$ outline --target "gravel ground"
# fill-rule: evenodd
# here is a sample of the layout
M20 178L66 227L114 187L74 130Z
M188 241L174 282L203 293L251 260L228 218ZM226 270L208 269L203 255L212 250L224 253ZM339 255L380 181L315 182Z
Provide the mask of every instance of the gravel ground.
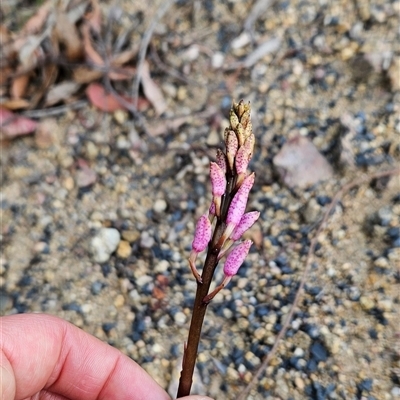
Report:
M1 314L44 312L62 317L126 353L144 367L165 389L177 383L176 372L187 332L196 285L187 264L196 218L206 210L211 198L207 165L218 147L232 100L251 101L257 144L251 167L257 174L249 208L261 211L260 221L248 234L256 243L238 276L209 305L199 356L197 391L219 399L235 399L271 348L296 293L310 241L329 201L342 185L361 175L400 166L400 82L399 1L380 0L330 1L274 1L251 22L253 2L241 0L221 2L211 1L176 2L158 25L151 42L167 70L150 59L152 75L164 92L168 107L165 118L191 114L177 131L150 138L134 128L131 116L123 112L105 116L89 106L78 115L74 110L49 122L54 127L45 138L38 134L13 141L2 149L0 304ZM400 288L400 182L398 176L362 185L343 196L320 239L303 298L284 341L249 399L400 399ZM279 181L272 160L288 139L298 134L308 137L333 166L333 177L308 189L288 188ZM153 0L141 5L123 0L121 24L138 23L131 39L139 41L157 8ZM275 50L255 60L253 51L265 40L275 40ZM159 127L167 124L150 110L144 116ZM94 184L87 186L88 168L97 176ZM115 244L104 251L105 243ZM250 34L242 34L248 25ZM106 14L109 6L101 4Z

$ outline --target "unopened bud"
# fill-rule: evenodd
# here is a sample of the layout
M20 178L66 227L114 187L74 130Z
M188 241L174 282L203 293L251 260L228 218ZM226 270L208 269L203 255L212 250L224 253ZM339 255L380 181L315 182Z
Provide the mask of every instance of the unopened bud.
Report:
M239 240L244 233L245 232L256 222L259 217L260 213L257 211L253 211L251 212L245 213L240 220L239 224L237 225L232 234L230 238L234 241Z
M252 124L251 120L249 120L246 127L244 131L244 134L245 138L249 137L252 133Z
M243 100L241 100L238 104L237 103L235 108L236 110L237 115L238 113L239 118L241 118L245 110L245 106Z
M210 162L210 176L212 187L212 192L213 196L221 196L225 193L226 185L226 180L225 173L216 162Z
M227 155L228 163L231 169L233 169L234 161L238 148L238 139L234 131L230 130L226 133L226 137L225 142Z
M246 137L243 147L248 151L250 155L250 159L252 158L254 150L255 140L255 135L252 133L250 133L250 135Z
M224 267L224 273L226 277L231 277L237 274L237 272L247 256L251 246L254 243L250 240L246 240L233 249L228 255L225 262Z
M232 129L235 129L239 123L239 121L238 117L233 109L231 109L229 117L230 125Z
M241 146L238 151L235 158L235 165L237 174L245 174L247 170L248 165L251 158L251 155L245 146Z
M192 244L192 249L197 253L204 251L207 247L211 239L212 230L210 221L206 213L199 218L199 219L196 225L194 237Z
M244 213L247 203L249 193L254 183L255 175L256 174L252 173L244 179L239 189L233 198L230 205L228 212L226 221L228 225L232 225L237 226L239 223Z
M240 118L240 122L244 128L246 128L250 119L250 110L246 110L241 116Z
M217 152L216 157L216 161L218 165L223 171L226 174L227 171L226 158L225 154L221 151L223 150L218 149Z
M242 146L244 143L246 137L245 136L245 131L243 125L240 123L239 123L236 128L236 132L238 140L239 146Z

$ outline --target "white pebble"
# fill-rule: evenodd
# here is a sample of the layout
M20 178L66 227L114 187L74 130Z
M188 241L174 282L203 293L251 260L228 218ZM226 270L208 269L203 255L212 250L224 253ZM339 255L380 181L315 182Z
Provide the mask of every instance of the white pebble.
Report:
M154 204L153 206L153 210L156 212L162 212L166 210L167 206L167 204L165 200L163 199L157 199Z
M120 234L118 230L114 228L102 228L96 236L92 238L91 244L91 248L93 256L94 261L101 263L108 261L112 253L116 250L118 245L120 241Z
M186 315L182 312L177 312L174 317L174 320L176 324L181 326L185 324L186 322Z

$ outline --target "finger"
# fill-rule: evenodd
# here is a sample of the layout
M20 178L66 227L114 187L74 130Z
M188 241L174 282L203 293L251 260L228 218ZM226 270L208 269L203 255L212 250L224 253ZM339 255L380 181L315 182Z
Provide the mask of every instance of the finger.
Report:
M194 395L190 396L181 398L178 399L180 400L213 400L212 398L204 396L198 395Z
M81 400L118 400L146 400L150 399L159 400L169 400L169 396L152 379L141 367L117 350L61 319L41 314L25 314L4 317L0 318L0 351L0 373L2 373L1 387L3 400L25 399L44 389L48 392L71 399Z

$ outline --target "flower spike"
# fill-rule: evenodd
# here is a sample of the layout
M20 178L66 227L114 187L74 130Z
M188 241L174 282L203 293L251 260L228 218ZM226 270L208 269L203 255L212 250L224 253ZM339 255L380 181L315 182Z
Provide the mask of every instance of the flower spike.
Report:
M190 267L194 276L199 283L203 283L200 275L196 268L195 263L198 254L206 249L211 239L212 231L211 227L211 223L209 219L207 214L203 214L199 219L196 225L194 238L192 244L192 250L190 255L189 260Z

